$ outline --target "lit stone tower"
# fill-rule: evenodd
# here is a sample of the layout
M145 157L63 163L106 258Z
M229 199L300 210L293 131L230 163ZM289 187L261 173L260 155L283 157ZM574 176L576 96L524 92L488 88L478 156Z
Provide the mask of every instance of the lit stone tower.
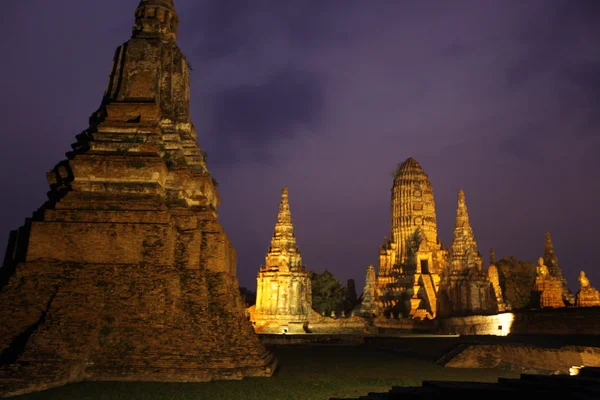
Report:
M378 277L377 282L378 295L385 313L400 314L417 318L433 318L436 313L436 296L439 274L443 270L446 260L446 253L438 239L434 198L432 186L427 175L415 159L409 158L397 168L392 190L391 201L391 236L380 249Z
M434 195L432 186L428 177L416 160L409 158L398 167L394 181L391 200L392 227L391 240L397 243L397 259L399 264L413 264L414 249L415 243L425 239L430 243L438 243Z
M236 276L236 252L216 216L220 197L207 169L189 113L190 87L189 64L176 42L179 20L172 0L142 0L137 8L132 38L117 49L105 93L99 108L90 118L88 128L77 136L72 151L47 174L49 199L18 231L12 232L5 261L0 273L0 353L0 397L82 381L201 381L271 375L276 365L274 357L260 342L245 314Z
M439 316L447 316L477 314L492 314L498 311L497 297L492 283L489 278L488 273L483 270L483 260L477 248L466 205L464 193L461 189L458 193L458 199L453 240L449 251L447 267L443 274L439 287L438 306Z
M257 278L257 295L256 304L252 317L256 332L268 333L303 333L311 311L312 298L310 277L303 264L300 252L295 239L288 197L288 189L286 186L282 191L281 199L277 221L269 250L266 256L265 265L261 266Z
M452 244L449 251L448 270L449 274L458 273L473 268L481 271L483 266L483 261L474 238L473 231L469 221L469 217L465 200L464 192L461 189L458 193L458 200Z

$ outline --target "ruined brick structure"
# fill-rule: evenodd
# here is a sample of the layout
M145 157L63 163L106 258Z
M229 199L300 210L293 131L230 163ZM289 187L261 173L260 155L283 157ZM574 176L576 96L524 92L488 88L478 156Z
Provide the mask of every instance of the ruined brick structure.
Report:
M563 295L563 284L560 278L557 277L550 274L549 269L545 264L543 257L539 257L536 269L536 274L535 283L532 291L531 302L530 306L534 308L560 308L565 306L565 303Z
M256 331L263 333L303 333L312 310L311 278L302 262L302 258L295 238L288 197L288 187L282 189L280 205L274 232L264 265L260 267L257 279L257 296L256 305L251 314Z
M375 269L373 265L369 265L366 270L366 275L365 284L361 301L361 303L355 307L355 314L365 317L372 317L380 314L379 303L377 300L377 279Z
M565 278L560 267L555 251L550 232L546 232L545 234L544 257L544 263L548 268L550 275L556 278L560 281L562 288L562 294L564 302L568 305L574 305L575 301L575 297L569 289Z
M576 296L576 305L579 307L600 307L600 292L595 288L591 286L589 280L586 276L585 271L580 271L580 276L579 274L578 280L580 284L580 290Z
M495 263L495 253L494 249L490 249L490 263L488 269L488 278L493 288L494 294L496 297L498 308L498 312L504 312L510 310L510 306L504 299L500 282L500 277L498 269Z
M433 318L436 314L436 294L439 281L439 275L445 266L447 254L437 236L437 226L433 188L427 175L415 159L409 158L397 168L391 195L391 237L380 247L379 266L377 281L377 295L384 313L399 314L416 318Z
M458 193L458 200L453 239L449 252L447 266L443 273L439 287L438 303L439 315L445 317L459 315L484 314L493 314L498 312L498 303L496 291L487 273L483 268L483 260L478 250L469 219L464 193L461 189Z
M137 9L132 38L116 51L109 82L99 110L90 117L90 127L78 136L72 152L47 175L50 186L49 199L22 228L12 234L0 282L0 347L1 351L0 388L2 395L17 394L82 380L199 381L272 375L276 360L260 343L245 315L236 277L236 252L216 217L220 198L207 168L189 114L189 65L176 43L178 17L172 0L142 0Z

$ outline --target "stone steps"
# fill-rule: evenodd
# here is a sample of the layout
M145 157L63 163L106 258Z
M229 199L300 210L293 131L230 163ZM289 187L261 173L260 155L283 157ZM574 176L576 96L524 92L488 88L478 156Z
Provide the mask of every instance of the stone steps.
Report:
M476 395L485 396L486 400L499 399L506 400L507 396L522 395L529 395L553 398L557 397L563 400L577 399L588 400L600 398L600 368L586 367L581 369L577 376L559 375L548 376L544 375L538 375L522 374L520 379L512 379L500 378L497 383L434 381L424 381L422 387L393 387L388 393L373 393L354 399L330 398L330 400L368 400L447 399L453 395L470 398Z

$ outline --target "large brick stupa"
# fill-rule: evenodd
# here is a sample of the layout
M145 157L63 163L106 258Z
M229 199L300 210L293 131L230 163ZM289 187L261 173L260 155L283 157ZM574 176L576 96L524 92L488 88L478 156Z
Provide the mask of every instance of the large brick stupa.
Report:
M89 128L78 136L71 152L48 173L49 199L19 230L12 233L0 280L0 392L2 396L24 393L82 380L201 381L271 375L276 365L273 355L261 345L245 315L236 277L236 252L216 217L220 198L205 162L189 112L189 65L176 42L179 19L172 0L142 0L137 8L132 38L117 49L108 85L99 110L92 115Z

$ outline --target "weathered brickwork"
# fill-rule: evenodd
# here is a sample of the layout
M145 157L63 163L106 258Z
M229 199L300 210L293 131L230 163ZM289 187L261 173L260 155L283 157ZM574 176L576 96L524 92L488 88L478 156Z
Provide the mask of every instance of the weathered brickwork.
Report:
M595 288L591 286L589 280L586 275L584 271L580 271L580 276L579 274L578 280L580 284L580 290L576 296L576 305L579 307L600 307L600 292Z
M417 161L409 157L397 169L391 193L391 235L379 249L379 266L377 276L377 291L378 308L386 315L401 315L419 319L435 317L437 300L436 292L441 272L445 266L447 253L437 236L437 225L433 189L429 178Z
M12 233L0 281L0 395L23 393L81 380L204 381L214 379L240 379L246 376L271 376L277 361L260 343L245 315L236 277L236 252L216 217L220 197L206 166L189 113L189 66L176 42L178 19L172 0L142 0L136 12L136 22L131 39L117 50L109 83L100 109L90 117L90 128L79 135L71 153L48 174L49 199L20 230Z
M536 308L557 308L564 307L565 303L563 295L563 288L562 281L557 277L550 274L548 268L544 263L544 258L540 257L538 260L538 265L536 268L536 277L534 286L532 291L531 302L531 307Z
M489 278L489 273L483 269L483 261L476 244L469 218L464 192L460 190L458 194L457 208L453 238L449 253L448 264L443 274L439 288L439 316L446 317L450 316L476 314L494 314L498 312L498 301L494 287Z

